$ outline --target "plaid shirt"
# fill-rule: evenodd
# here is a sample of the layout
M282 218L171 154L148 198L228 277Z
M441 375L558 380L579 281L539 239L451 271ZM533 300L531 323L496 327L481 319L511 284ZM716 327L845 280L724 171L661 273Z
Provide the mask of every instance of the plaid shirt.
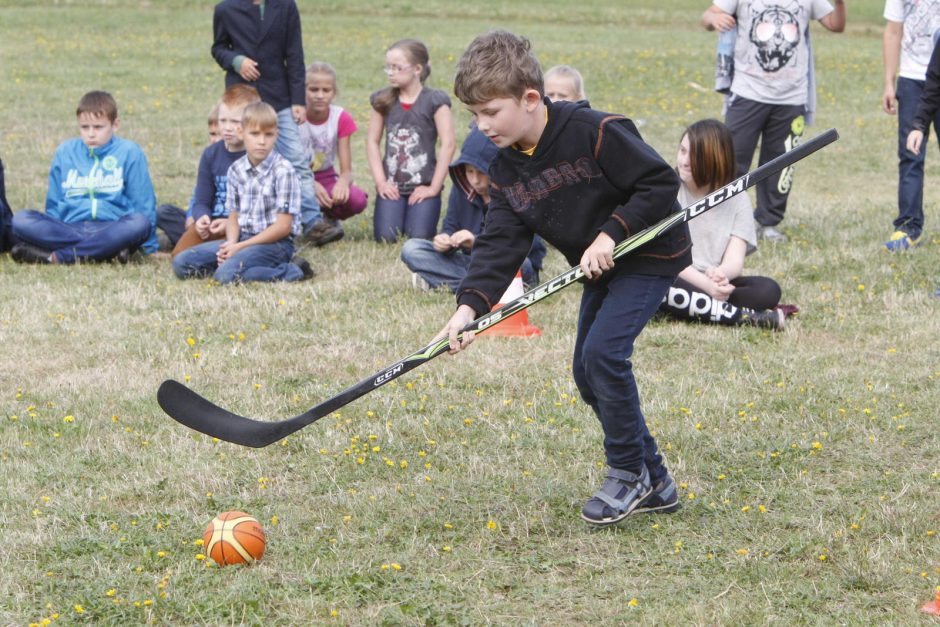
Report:
M256 235L275 223L279 213L287 213L293 215L290 236L296 236L300 231L300 209L301 203L300 182L292 164L278 153L274 150L256 167L252 166L246 154L231 165L227 173L226 208L229 212L236 211L242 238L250 237Z

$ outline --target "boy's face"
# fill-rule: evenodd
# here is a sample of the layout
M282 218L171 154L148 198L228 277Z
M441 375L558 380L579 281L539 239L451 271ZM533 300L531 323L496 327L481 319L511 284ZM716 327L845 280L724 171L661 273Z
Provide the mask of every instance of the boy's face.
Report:
M209 123L208 127L209 145L213 144L221 140L222 137L218 122L213 123Z
M219 130L221 137L227 148L233 151L242 149L243 145L242 139L240 135L243 110L245 106L237 107L229 107L225 103L221 103L219 109Z
M555 74L544 80L544 88L545 94L551 102L564 101L575 101L579 99L579 95L575 89L574 82L571 78L557 74Z
M80 136L84 144L89 148L94 148L102 146L108 143L111 139L114 133L119 127L119 120L117 117L113 123L104 115L98 115L87 112L83 112L78 117L78 123L80 130Z
M306 108L309 115L321 115L329 111L329 107L335 96L335 85L332 77L327 74L318 73L310 76L306 83Z
M505 97L495 98L478 104L468 105L468 109L473 115L479 129L500 148L509 147L521 143L525 149L537 144L544 122L540 127L535 117L540 113L539 108L541 101L538 91L529 88L521 98Z
M243 128L241 133L246 153L252 165L256 166L266 159L273 150L278 136L278 130L276 126L264 129L257 125L247 128Z
M469 164L464 164L464 173L469 184L476 193L485 199L489 197L489 184L490 180L487 174L474 166Z

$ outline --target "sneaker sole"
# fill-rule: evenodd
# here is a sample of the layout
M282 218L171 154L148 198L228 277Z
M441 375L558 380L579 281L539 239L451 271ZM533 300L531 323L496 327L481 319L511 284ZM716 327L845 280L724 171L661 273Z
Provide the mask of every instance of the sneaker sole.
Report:
M671 513L676 511L681 508L681 503L677 501L675 503L654 507L639 507L635 508L633 513L639 514L642 513Z

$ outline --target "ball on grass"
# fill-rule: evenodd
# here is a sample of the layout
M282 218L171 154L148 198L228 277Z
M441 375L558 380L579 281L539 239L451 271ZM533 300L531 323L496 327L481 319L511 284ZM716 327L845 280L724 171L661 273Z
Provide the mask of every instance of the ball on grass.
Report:
M205 553L221 566L240 564L249 564L263 556L266 546L266 540L264 531L257 519L244 512L238 511L228 511L218 515L209 524L203 536Z

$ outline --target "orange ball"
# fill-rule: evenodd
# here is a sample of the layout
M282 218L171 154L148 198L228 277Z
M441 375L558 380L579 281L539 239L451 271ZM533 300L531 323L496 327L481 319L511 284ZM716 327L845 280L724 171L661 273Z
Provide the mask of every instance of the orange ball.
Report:
M256 519L248 514L240 511L228 511L218 515L209 524L203 536L205 553L221 566L237 564L249 564L263 556L266 546L266 540L264 530Z

